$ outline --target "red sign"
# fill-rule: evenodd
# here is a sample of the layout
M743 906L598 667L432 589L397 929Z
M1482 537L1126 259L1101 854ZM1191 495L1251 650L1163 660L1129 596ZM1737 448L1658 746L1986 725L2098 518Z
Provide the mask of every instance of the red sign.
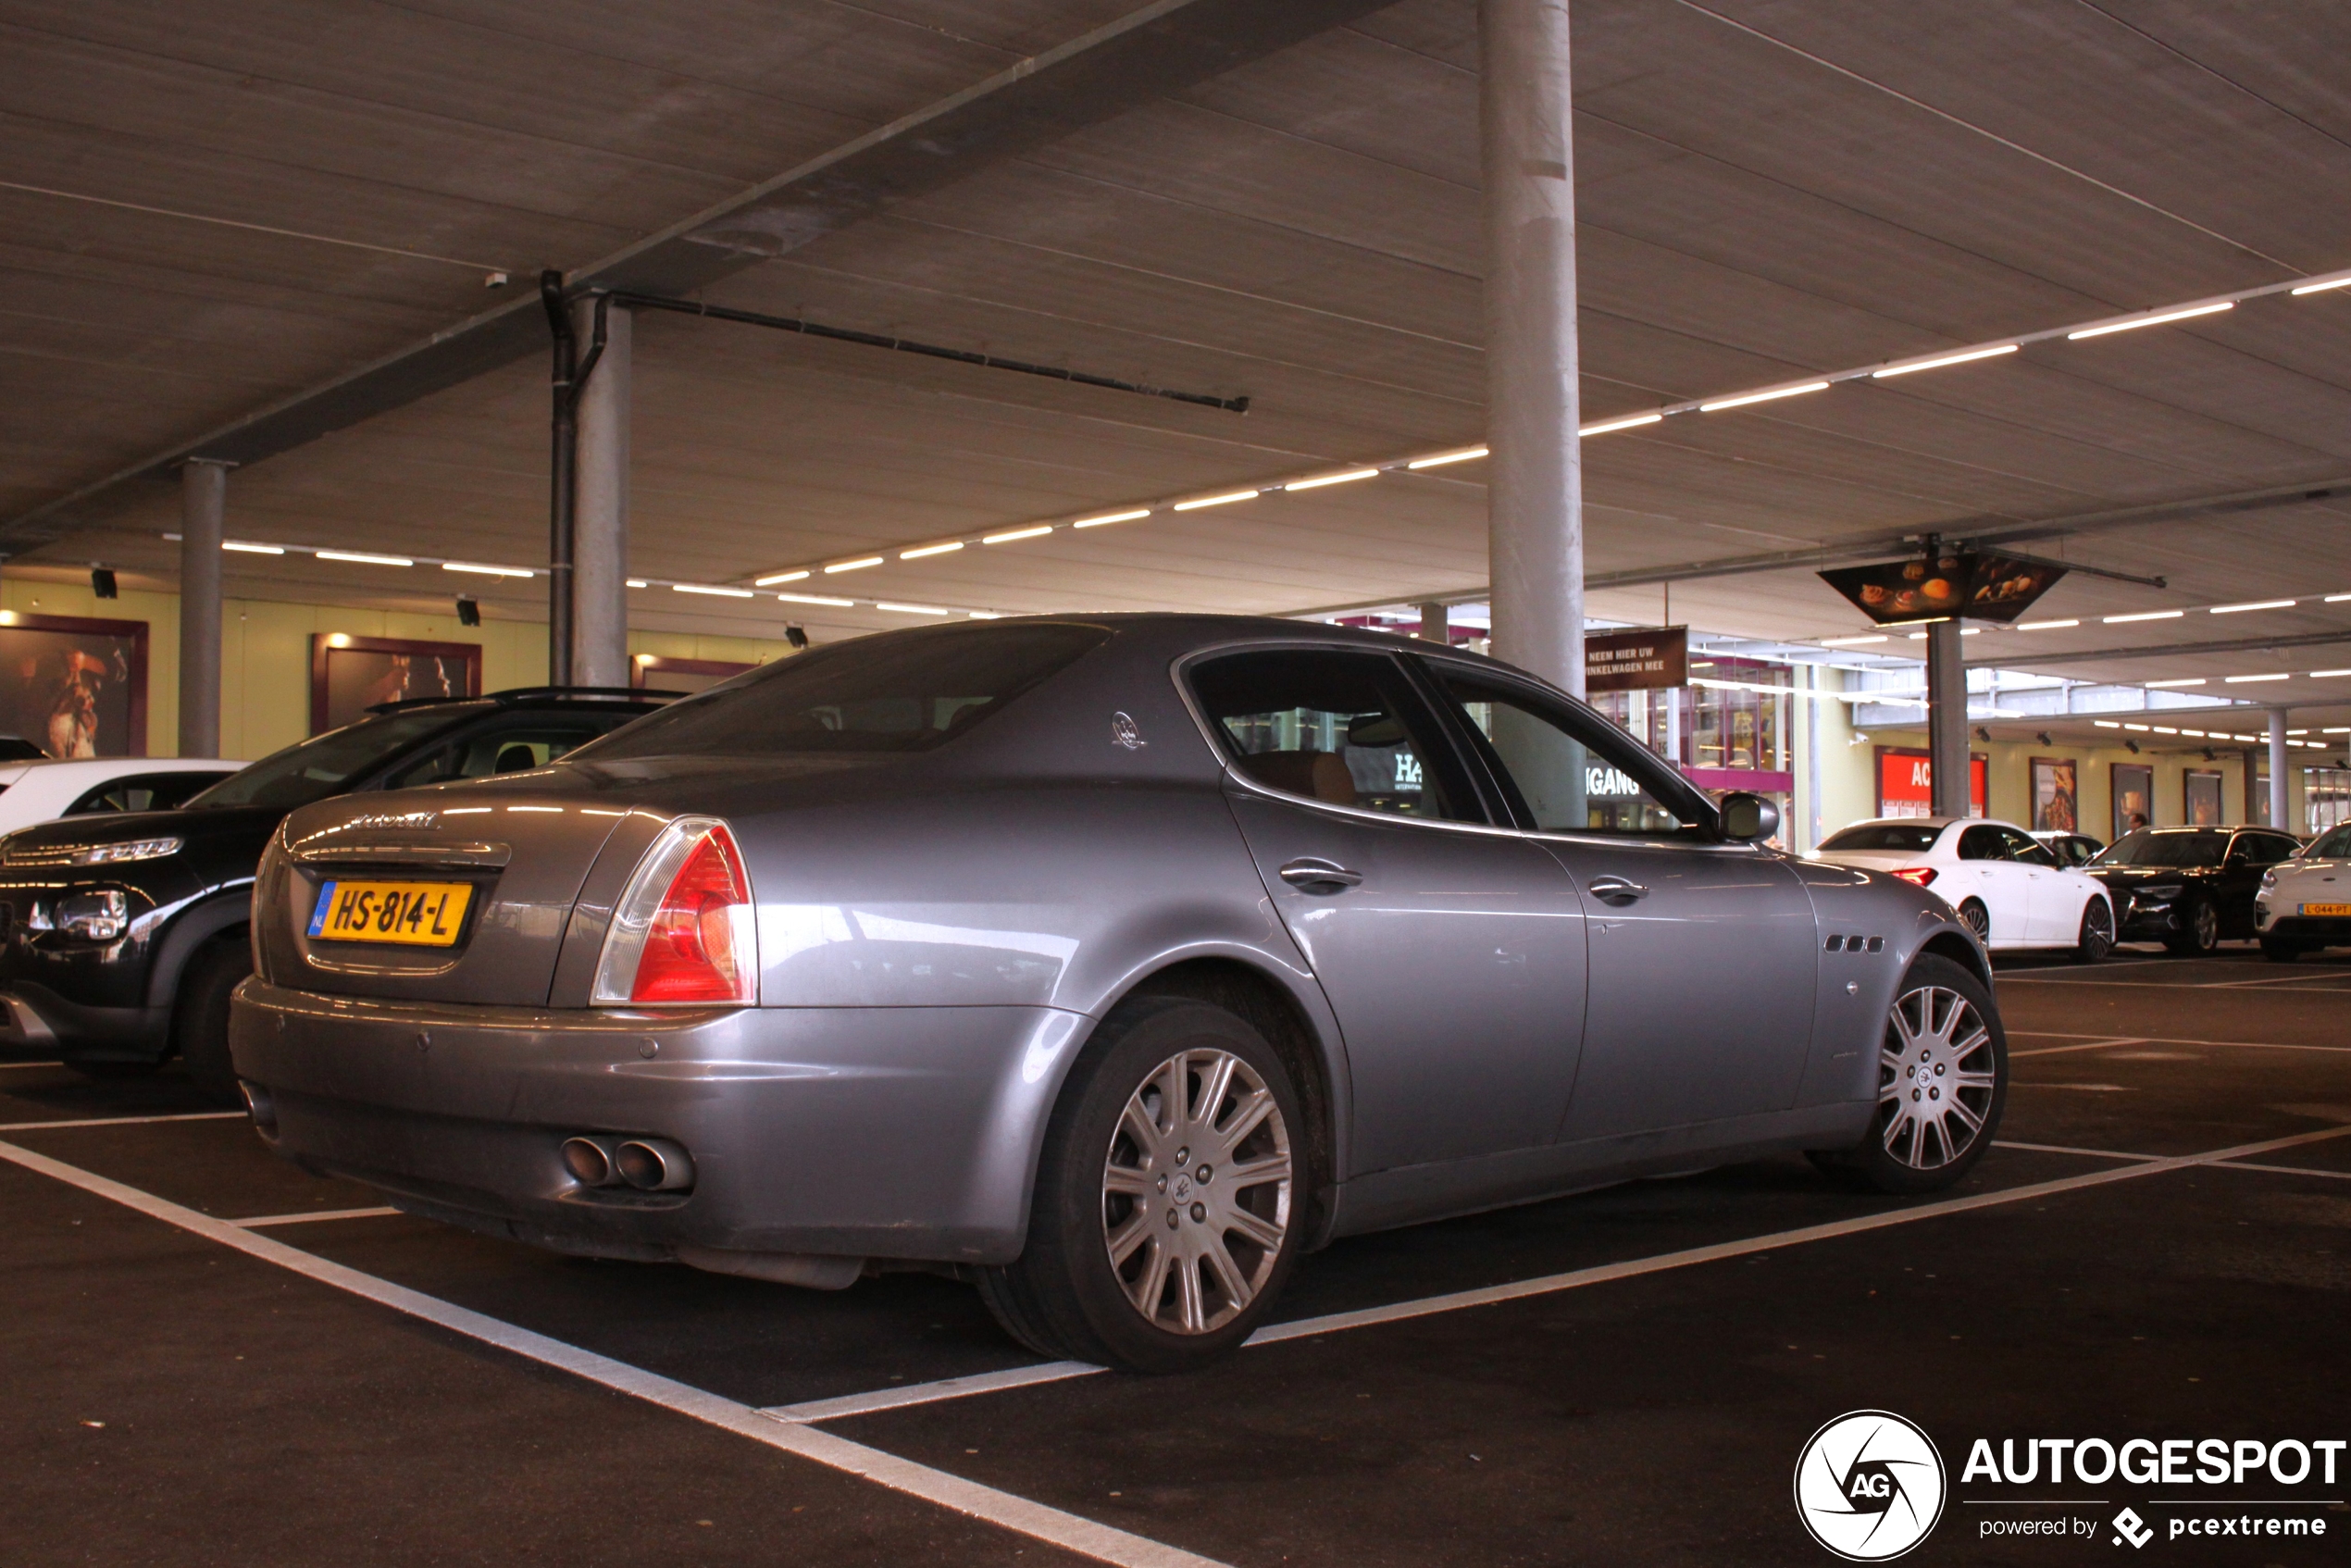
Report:
M1878 748L1878 815L1890 817L1922 816L1934 815L1930 753L1922 749L1882 747ZM1988 775L1988 759L1981 754L1972 755L1970 815L1984 816Z

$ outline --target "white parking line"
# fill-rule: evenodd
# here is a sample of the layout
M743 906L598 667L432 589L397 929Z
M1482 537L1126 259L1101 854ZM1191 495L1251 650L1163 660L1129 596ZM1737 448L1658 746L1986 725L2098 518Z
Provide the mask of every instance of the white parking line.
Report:
M2163 1156L2093 1149L1996 1139L1993 1147L2004 1149L2134 1162L2158 1161Z
M22 1132L226 1119L245 1119L248 1114L241 1110L215 1112L22 1122L0 1124L0 1132Z
M398 1215L403 1212L393 1207L367 1207L349 1209L292 1213L231 1220L227 1223L244 1229L262 1228L317 1222Z
M2141 1037L2100 1037L2083 1043L2009 1052L2011 1060L2023 1057L2088 1051L2150 1043ZM2031 1033L2028 1031L2010 1031L2014 1033Z
M2351 1172L2232 1161L2220 1163L2215 1168L2253 1171L2265 1173L2316 1176L2332 1179L2351 1180Z
M44 1067L58 1067L63 1065L63 1062L52 1060L41 1061L16 1061L0 1063L0 1070Z
M876 1390L854 1395L763 1409L760 1413L783 1421L806 1423L827 1421L881 1411L1059 1381L1102 1372L1102 1366L1066 1360L997 1372Z
M2091 987L2144 989L2232 989L2237 982L2205 982L2192 983L2156 981L2096 980L2017 975L2000 977L2000 985L2041 984L2080 988ZM2347 988L2307 985L2291 986L2281 984L2271 988L2278 990L2297 989L2318 994L2345 995ZM2315 976L2282 977L2296 980L2321 977Z
M849 1440L802 1423L772 1419L753 1408L355 1270L18 1146L0 1141L0 1157L175 1226L377 1303L792 1454L1120 1568L1225 1568L1209 1559Z
M2232 1049L2292 1051L2333 1053L2351 1053L2351 1046L2202 1039L2170 1037L2147 1037L2119 1040L2107 1038L2069 1036L2058 1031L2033 1031L2046 1038L2086 1039L2086 1043L2075 1046L2042 1048L2010 1052L2011 1058L2049 1054L2060 1052L2096 1050L2121 1045L2151 1044L2174 1044Z

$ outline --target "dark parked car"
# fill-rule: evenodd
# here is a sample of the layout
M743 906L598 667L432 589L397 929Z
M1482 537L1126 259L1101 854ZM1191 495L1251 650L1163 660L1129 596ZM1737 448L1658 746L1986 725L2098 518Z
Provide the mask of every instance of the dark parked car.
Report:
M2084 866L2104 850L2105 846L2100 840L2079 832L2042 830L2030 835L2050 852L2063 867L2077 869Z
M289 810L332 795L392 790L535 768L661 705L661 696L532 689L479 699L389 704L356 723L280 751L207 788L180 809L73 817L24 828L0 840L0 1043L56 1051L68 1064L96 1076L152 1071L177 1053L201 1083L226 1101L236 1097L226 1037L230 993L251 970L248 922L254 872L270 835Z
M421 791L396 803L329 800L291 814L271 840L253 899L257 972L234 999L232 1052L259 1133L287 1157L376 1186L409 1212L561 1251L843 1288L870 1270L945 1268L975 1282L1011 1335L1047 1355L1161 1369L1190 1365L1247 1338L1301 1251L1338 1237L1787 1149L1879 1191L1928 1192L1959 1180L1991 1143L2002 1111L2006 1051L1984 952L1947 902L1893 876L1775 852L1770 803L1736 793L1717 803L1593 709L1497 662L1351 629L1225 616L1109 616L949 625L852 639L740 676L529 775Z
M2208 953L2220 940L2256 936L2255 897L2266 870L2296 855L2300 842L2289 834L2267 828L2143 828L2127 834L2082 869L2106 884L2118 910L2121 940L2159 940L2176 953Z

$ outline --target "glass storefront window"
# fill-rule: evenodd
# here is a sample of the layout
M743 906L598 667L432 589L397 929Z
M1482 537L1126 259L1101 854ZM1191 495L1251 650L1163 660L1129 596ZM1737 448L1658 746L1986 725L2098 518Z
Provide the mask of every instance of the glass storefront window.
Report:
M2306 768L2304 772L2307 828L2311 833L2320 833L2351 821L2351 769L2331 768Z

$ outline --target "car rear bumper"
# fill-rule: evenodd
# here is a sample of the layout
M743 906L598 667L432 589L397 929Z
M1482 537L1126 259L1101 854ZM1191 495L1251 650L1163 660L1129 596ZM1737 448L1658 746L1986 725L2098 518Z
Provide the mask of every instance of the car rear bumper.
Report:
M1041 1006L694 1010L553 1010L359 1001L275 988L256 978L240 988L232 1012L231 1046L238 1076L267 1092L272 1147L306 1165L370 1184L418 1212L566 1251L650 1259L678 1256L712 1268L711 1253L1007 1263L1022 1247L1036 1148L1054 1093L1089 1020ZM584 1187L567 1173L559 1152L566 1139L588 1132L665 1139L691 1154L695 1183L684 1193Z

